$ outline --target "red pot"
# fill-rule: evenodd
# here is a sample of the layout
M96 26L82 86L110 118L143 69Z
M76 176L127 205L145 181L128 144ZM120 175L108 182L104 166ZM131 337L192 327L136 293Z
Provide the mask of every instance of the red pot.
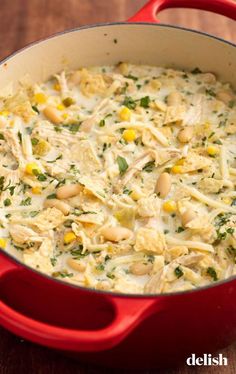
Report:
M124 295L96 291L72 285L51 278L31 269L0 249L0 324L21 337L52 348L66 352L81 359L108 366L127 368L138 368L165 367L184 362L192 354L210 353L225 347L236 339L236 277L197 290L158 295ZM152 0L130 20L132 24L124 23L93 26L74 30L58 35L35 44L4 60L0 66L0 74L2 86L11 80L15 82L27 72L36 80L46 79L53 72L63 69L65 64L72 68L83 65L116 63L121 60L126 60L136 63L174 64L183 68L199 67L206 71L215 71L224 79L230 81L236 86L236 45L208 35L176 27L156 24L156 14L159 10L170 7L183 7L203 9L219 13L236 20L236 4L230 0ZM119 43L112 43L115 37Z

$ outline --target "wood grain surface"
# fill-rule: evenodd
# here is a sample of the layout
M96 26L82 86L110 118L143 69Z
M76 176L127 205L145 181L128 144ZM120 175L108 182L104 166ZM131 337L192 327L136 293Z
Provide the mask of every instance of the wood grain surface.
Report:
M144 4L146 0L27 0L0 0L1 19L0 24L0 59L31 42L63 30L83 25L103 22L122 21L127 19L133 14ZM52 351L24 341L14 336L0 327L0 374L13 374L17 373L32 374L75 374L96 374L113 373L126 374L127 370L112 371L108 369L100 369L68 359ZM162 12L159 16L161 22L183 26L211 33L236 43L236 23L223 17L200 11L175 9ZM228 359L229 367L217 368L198 368L190 369L185 366L171 371L161 372L161 374L186 374L190 373L205 374L221 373L226 374L236 374L236 343L222 352ZM157 373L157 371L146 371L145 374L152 373Z

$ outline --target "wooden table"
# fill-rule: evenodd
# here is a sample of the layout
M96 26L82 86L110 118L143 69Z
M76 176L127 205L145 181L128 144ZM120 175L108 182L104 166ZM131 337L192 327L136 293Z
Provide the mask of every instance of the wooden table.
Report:
M111 21L121 21L125 20L144 4L146 0L29 0L1 0L0 5L1 18L0 25L0 59L33 41L59 31L83 25ZM47 349L25 342L0 327L0 374L13 374L17 373L32 374L68 374L75 373L82 374L109 373L114 372L107 369L102 370L67 359ZM180 25L204 31L223 37L236 43L236 23L223 17L204 12L189 10L166 10L158 17L162 22ZM222 352L228 359L229 367L217 368L192 369L195 373L208 374L214 373L236 374L236 343ZM167 371L161 374L185 374L190 373L190 369L183 367L173 371ZM126 373L126 369L116 372L120 374Z

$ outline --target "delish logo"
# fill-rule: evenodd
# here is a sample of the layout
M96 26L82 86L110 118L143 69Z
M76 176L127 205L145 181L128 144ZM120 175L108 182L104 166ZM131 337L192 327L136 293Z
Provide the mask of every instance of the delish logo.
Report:
M226 366L228 365L228 361L226 357L222 357L224 356L221 354L218 355L218 357L212 357L212 355L210 354L203 354L203 357L196 357L195 353L194 355L193 353L191 356L187 358L186 362L188 366Z

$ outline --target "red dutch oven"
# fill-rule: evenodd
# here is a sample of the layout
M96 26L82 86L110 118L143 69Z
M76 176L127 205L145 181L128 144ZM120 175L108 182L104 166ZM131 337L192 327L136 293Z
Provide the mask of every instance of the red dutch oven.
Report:
M102 292L76 286L51 278L31 269L0 249L0 324L17 335L36 343L62 351L92 363L116 367L135 368L167 367L179 363L184 363L191 354L211 353L228 345L236 339L236 277L191 291L157 295L130 295ZM171 7L181 7L203 9L218 13L236 20L236 3L230 0L150 0L145 7L127 22L91 26L68 31L31 45L1 62L0 69L1 88L10 82L14 84L28 72L34 81L45 80L52 74L66 67L72 69L82 66L111 64L123 61L169 66L178 68L191 69L197 66L204 71L212 71L225 81L230 81L236 88L236 46L226 41L195 31L172 26L159 24L155 17L159 10Z

